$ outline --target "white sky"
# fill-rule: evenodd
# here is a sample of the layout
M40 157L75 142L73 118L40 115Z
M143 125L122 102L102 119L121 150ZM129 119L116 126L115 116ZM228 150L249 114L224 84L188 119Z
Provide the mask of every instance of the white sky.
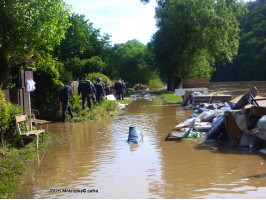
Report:
M101 33L107 33L112 36L111 40L113 44L118 43L124 43L129 40L136 39L145 44L146 44L150 41L152 34L156 32L155 21L154 16L155 12L156 0L151 0L150 3L145 5L140 2L140 0L64 0L68 5L72 5L72 10L70 11L79 14L85 14L85 19L89 19L93 23L93 27L98 29L99 28L101 29Z
M89 19L90 22L93 22L93 27L98 29L99 28L101 29L101 33L107 33L112 36L111 40L113 44L118 43L125 43L129 40L136 39L145 44L146 44L150 41L151 37L156 30L155 24L156 22L154 17L155 13L156 0L150 0L150 3L145 5L140 2L140 0L64 0L68 5L72 5L71 13L81 14L85 15L85 19Z

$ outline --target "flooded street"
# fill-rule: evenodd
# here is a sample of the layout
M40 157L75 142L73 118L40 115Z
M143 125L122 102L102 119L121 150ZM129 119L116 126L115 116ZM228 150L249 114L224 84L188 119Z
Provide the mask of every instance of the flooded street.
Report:
M23 182L22 189L15 198L62 198L69 199L84 198L89 199L94 198L115 198L119 199L150 198L253 198L266 198L266 156L260 153L256 154L231 150L211 151L208 146L202 144L203 139L190 140L186 139L178 141L163 141L168 133L179 123L194 113L176 105L164 105L160 99L154 98L142 98L134 100L126 109L124 113L112 120L88 123L57 123L49 125L49 131L58 135L61 139L60 143L51 147L45 154L40 154L39 161ZM211 83L210 92L225 91L235 96L245 93L254 84L232 83ZM134 126L144 134L144 141L140 144L127 144L129 126ZM266 96L265 82L254 83L262 96Z

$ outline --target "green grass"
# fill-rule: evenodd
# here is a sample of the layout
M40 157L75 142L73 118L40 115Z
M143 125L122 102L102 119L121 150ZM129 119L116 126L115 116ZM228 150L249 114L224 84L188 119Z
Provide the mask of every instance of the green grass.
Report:
M19 184L24 174L26 174L28 169L37 159L37 152L43 152L49 145L51 140L51 136L45 132L45 138L44 143L39 143L39 149L35 149L35 142L32 141L30 142L22 148L18 148L10 145L6 145L0 148L0 152L3 156L0 160L0 199L12 198L13 193L18 190ZM40 139L39 137L39 141L41 141Z
M167 102L170 103L180 103L180 102L182 98L182 97L174 95L173 93L169 92L164 92L166 93L162 93L161 96L165 98L166 98Z
M111 101L105 100L100 104L95 104L92 106L92 110L89 110L87 107L85 110L81 110L73 113L76 115L73 120L71 120L69 115L68 114L66 120L69 121L79 122L90 121L96 121L108 119L112 118L117 115L121 112L115 103L115 101Z

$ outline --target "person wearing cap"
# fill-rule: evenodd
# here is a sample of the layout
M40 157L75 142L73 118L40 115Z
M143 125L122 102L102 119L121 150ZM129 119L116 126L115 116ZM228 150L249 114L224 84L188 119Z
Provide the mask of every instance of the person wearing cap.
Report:
M67 110L70 115L72 120L74 116L72 110L71 111L71 106L69 102L69 99L71 99L72 92L71 85L70 87L71 83L72 82L69 82L65 84L64 88L60 91L59 98L63 105L62 108L62 122L66 122L66 111L67 113Z
M96 84L95 82L94 86L96 90L96 103L101 103L103 99L104 93L104 87L102 83L101 84L102 79L100 78L99 77L96 81Z
M87 105L91 111L92 107L91 98L94 98L96 91L95 87L94 86L87 78L87 74L84 74L83 76L83 80L80 81L78 87L78 95L82 94L82 109L85 109L86 107L86 102L87 100Z

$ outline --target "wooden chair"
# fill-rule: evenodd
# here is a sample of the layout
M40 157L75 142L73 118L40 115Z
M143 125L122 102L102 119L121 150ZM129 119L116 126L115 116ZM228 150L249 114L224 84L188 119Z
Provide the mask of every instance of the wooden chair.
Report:
M32 137L36 138L35 139L35 146L38 150L39 137L39 134L42 134L42 144L44 141L44 134L45 130L33 130L29 131L28 129L26 115L19 115L21 116L16 116L16 120L17 128L19 134L23 145L24 146L23 138ZM21 130L21 126L24 122L26 128L26 132L23 133Z

